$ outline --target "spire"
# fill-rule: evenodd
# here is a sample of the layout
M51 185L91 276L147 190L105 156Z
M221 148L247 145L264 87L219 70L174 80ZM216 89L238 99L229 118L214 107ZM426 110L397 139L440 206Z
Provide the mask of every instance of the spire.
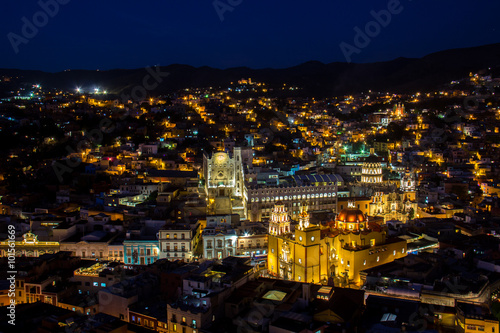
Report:
M299 229L302 230L303 230L309 227L310 226L309 221L309 214L307 211L308 207L307 202L304 202L301 207L301 212L299 216Z
M278 201L274 206L269 222L269 235L279 235L289 233L291 232L290 227L290 219L285 206L282 202Z

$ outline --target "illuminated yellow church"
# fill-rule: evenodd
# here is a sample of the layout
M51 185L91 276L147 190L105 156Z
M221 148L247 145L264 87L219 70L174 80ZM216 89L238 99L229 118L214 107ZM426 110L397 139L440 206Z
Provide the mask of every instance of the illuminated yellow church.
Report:
M342 210L336 217L335 221L319 225L313 225L309 223L309 214L304 210L300 213L299 222L294 231L291 231L289 218L283 203L279 201L275 204L269 224L268 253L268 271L270 275L281 279L324 284L331 280L338 281L345 285L360 283L360 271L390 262L396 259L406 256L406 241L399 239L387 239L385 230L378 224L369 222L368 217L360 210L356 208L354 201L351 201L346 209Z

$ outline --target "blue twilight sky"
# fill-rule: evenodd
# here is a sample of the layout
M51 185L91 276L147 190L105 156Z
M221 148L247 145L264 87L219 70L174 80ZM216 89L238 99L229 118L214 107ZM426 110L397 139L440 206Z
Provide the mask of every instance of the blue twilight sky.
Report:
M48 71L60 71L66 69L94 69L137 68L155 64L166 65L175 63L222 68L245 66L256 68L293 66L310 60L326 62L346 61L339 44L343 42L354 45L355 27L363 29L373 18L370 12L386 9L393 0L203 0L60 0L58 12L52 17L44 16L40 3L50 3L58 0L4 0L0 17L0 68L38 69ZM475 46L500 42L500 0L400 0L399 13L391 15L391 22L373 37L367 45L351 56L353 62L369 62L390 60L399 57L420 57L430 53L446 49ZM23 36L23 17L32 24L35 18L40 26L37 32ZM232 9L222 12L222 21L213 3ZM12 45L17 42L17 54Z

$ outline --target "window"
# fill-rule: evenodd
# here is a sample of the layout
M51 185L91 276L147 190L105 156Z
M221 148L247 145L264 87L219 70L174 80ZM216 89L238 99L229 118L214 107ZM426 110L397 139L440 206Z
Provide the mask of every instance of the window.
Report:
M403 255L405 253L405 249L403 247L402 252Z
M101 283L101 287L106 287L106 283Z
M377 257L377 261L378 263L380 259L378 255Z
M393 255L396 255L396 250L394 250L393 253Z
M298 280L301 281L301 276L300 277L299 275Z
M298 260L300 264L302 263L302 259L300 257L299 260Z
M364 260L363 263L363 265L366 265L366 260Z
M132 316L132 321L135 322L135 316Z
M98 287L98 282L93 282L93 286L96 287Z
M314 242L315 238L313 235L311 238L311 242Z
M183 316L182 318L182 322L185 323L186 323L186 317Z

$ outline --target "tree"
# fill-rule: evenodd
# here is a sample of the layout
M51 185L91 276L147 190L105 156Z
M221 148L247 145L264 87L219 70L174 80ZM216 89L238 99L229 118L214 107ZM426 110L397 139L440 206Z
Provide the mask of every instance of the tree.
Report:
M409 212L408 213L408 218L409 220L413 220L415 215L415 212L413 208L410 208Z
M158 191L153 191L146 200L147 201L156 201L158 195Z
M401 140L404 133L405 133L405 129L399 124L395 122L391 122L387 127L387 134L390 140L398 141Z

